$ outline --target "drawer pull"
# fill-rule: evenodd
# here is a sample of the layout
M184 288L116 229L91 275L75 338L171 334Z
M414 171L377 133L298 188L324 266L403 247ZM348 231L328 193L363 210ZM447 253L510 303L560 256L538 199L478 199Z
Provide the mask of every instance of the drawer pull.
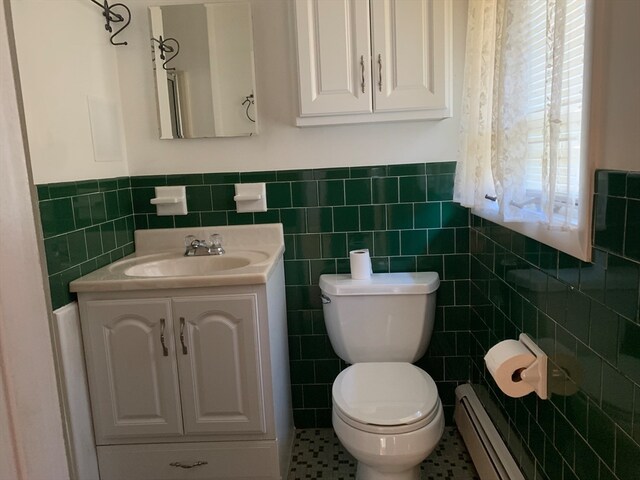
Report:
M165 343L165 338L164 334L165 328L165 320L166 319L162 318L160 319L161 327L160 340L162 348L163 354L163 356L168 356L168 349Z
M183 464L179 462L174 462L169 464L170 466L185 469L189 469L205 465L209 464L208 463L207 461L197 461L191 464Z
M185 319L184 317L180 317L180 340L182 348L182 352L185 356L188 352L187 345L186 347L185 340L184 332L185 324Z

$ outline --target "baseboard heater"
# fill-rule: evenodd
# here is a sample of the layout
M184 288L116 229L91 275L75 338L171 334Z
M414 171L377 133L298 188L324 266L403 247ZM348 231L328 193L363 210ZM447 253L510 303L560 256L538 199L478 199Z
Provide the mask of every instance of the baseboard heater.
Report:
M455 423L466 445L481 480L525 480L525 479L478 397L469 383L456 387L456 402L454 414Z

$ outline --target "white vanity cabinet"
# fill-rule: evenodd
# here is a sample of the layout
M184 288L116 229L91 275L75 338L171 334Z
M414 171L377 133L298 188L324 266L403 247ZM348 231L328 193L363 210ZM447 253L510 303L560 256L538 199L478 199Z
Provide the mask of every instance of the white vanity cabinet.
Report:
M300 111L296 124L301 126L423 119L439 119L451 116L451 0L295 0Z
M200 479L285 479L292 437L283 268L281 259L266 284L191 288L180 288L79 293L82 330L101 480Z

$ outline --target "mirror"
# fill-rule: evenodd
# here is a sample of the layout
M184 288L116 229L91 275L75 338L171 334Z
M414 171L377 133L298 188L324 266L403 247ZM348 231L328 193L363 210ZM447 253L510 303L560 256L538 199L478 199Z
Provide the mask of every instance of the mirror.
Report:
M252 27L250 6L248 2L219 2L221 3L168 5L150 7L151 40L161 139L247 136L257 134L257 105L255 95L255 77Z

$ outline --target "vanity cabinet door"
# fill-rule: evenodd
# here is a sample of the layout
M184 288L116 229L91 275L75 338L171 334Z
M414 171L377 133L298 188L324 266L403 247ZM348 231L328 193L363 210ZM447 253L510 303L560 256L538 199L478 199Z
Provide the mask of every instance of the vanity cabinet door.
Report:
M443 109L447 107L447 93L446 82L449 66L445 33L450 4L442 0L373 0L371 4L372 44L374 80L374 110L378 112L408 110Z
M258 333L257 294L241 294L237 295L219 295L207 297L182 297L173 299L177 356L181 388L185 434L224 433L262 433L266 431Z
M298 47L298 64L300 79L301 116L325 115L351 113L368 113L372 111L370 63L369 6L368 0L295 0Z
M98 444L109 444L109 439L151 436L173 436L182 434L181 410L178 378L175 358L170 300L166 299L130 300L111 300L87 301L82 324L95 430Z

